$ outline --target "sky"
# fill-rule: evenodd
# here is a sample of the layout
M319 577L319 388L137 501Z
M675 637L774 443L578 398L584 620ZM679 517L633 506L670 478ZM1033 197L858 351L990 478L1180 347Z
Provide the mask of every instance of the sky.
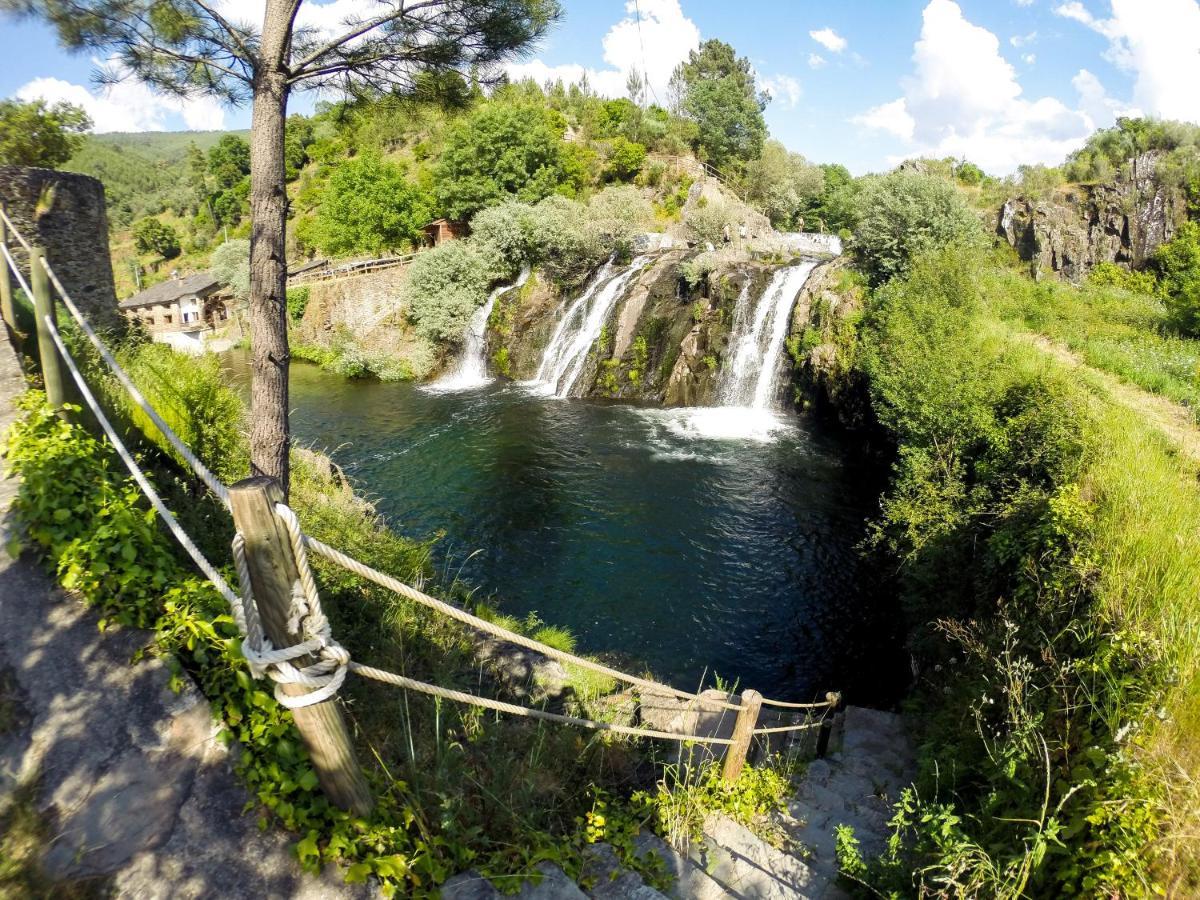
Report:
M704 39L721 38L751 60L760 86L772 95L765 116L772 136L813 161L845 163L856 174L887 169L914 155L967 157L992 174L1005 175L1025 163L1057 164L1095 129L1111 125L1120 114L1200 121L1200 0L844 0L840 3L782 0L564 0L564 19L527 59L509 66L512 75L577 80L586 72L593 88L609 96L623 96L630 69L647 73L653 96L665 102L671 70ZM225 108L213 99L182 100L157 96L133 80L102 90L90 78L103 59L65 53L46 26L0 17L0 96L72 101L86 107L99 131L248 128L249 110ZM320 27L372 9L372 0L306 0L301 14ZM241 18L258 5L243 0L224 0L223 5ZM312 95L295 97L291 109L302 112L312 109Z

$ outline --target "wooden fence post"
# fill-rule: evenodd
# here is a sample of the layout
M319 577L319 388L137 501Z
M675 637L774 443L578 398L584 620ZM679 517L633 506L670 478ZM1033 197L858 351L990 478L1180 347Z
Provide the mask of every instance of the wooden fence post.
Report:
M7 260L0 253L0 311L4 322L12 333L16 333L16 323L13 298L12 282ZM7 227L3 218L0 218L0 246L9 249ZM0 210L5 209L0 203Z
M841 692L828 692L825 698L830 705L826 710L820 723L815 752L816 759L822 759L826 757L832 732L833 716L841 705Z
M54 408L61 408L66 401L62 368L57 349L46 322L47 317L57 325L56 313L47 272L43 266L44 251L35 245L30 252L30 287L34 294L33 298L40 365L48 403Z
M275 647L288 647L302 642L301 636L289 630L288 621L293 599L292 589L299 577L287 529L279 520L273 507L285 499L277 482L267 477L254 477L239 482L230 487L230 499L235 527L243 536L254 596L263 629ZM294 720L308 750L324 793L339 808L361 815L368 815L373 805L373 799L357 759L342 712L334 697L323 702L292 710ZM291 696L308 692L304 686L284 684L281 691ZM309 656L293 661L299 668L315 661Z
M740 703L742 707L737 716L732 737L733 743L727 747L723 771L724 780L731 783L736 782L746 762L753 735L753 731L757 724L763 698L759 692L748 688L740 696Z

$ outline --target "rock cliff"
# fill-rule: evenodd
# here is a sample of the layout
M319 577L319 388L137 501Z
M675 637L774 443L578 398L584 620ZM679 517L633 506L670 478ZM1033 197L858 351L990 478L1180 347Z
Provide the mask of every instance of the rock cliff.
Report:
M1158 176L1159 153L1150 152L1132 159L1126 171L1114 182L1064 189L1048 200L1013 198L1002 204L995 229L1029 265L1034 279L1051 274L1077 283L1095 266L1106 261L1132 268L1140 267L1160 244L1170 239L1186 215L1186 203L1180 192L1165 185Z

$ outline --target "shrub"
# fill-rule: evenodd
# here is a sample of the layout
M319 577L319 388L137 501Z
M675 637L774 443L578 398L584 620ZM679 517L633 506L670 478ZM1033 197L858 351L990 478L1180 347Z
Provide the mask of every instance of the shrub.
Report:
M1088 275L1088 283L1097 286L1108 286L1115 287L1135 293L1148 294L1154 293L1156 288L1156 279L1153 272L1131 270L1111 262L1103 262L1094 267Z
M955 245L979 245L982 240L982 227L954 186L940 177L895 173L867 181L858 199L859 221L854 235L853 248L860 264L872 283L877 285L906 270L911 260L919 253Z
M737 207L724 202L697 203L684 213L683 220L692 237L701 242L708 242L718 247L726 236L736 236L738 232L739 218Z
M133 232L135 247L139 253L154 253L165 259L172 259L178 256L181 250L178 234L172 227L155 218L151 217L140 220L134 227Z
M336 167L321 195L321 202L315 219L305 232L305 240L331 255L362 253L378 254L415 244L422 239L422 228L432 216L432 203L422 190L407 180L398 166L368 154L347 160Z
M647 153L646 147L639 143L631 141L622 136L618 136L612 140L605 168L605 176L611 180L624 181L632 180L640 171L645 161Z
M1168 323L1182 334L1190 336L1200 336L1200 224L1189 222L1183 225L1171 241L1159 247L1155 253L1151 263L1159 278L1159 289L1167 308Z
M485 302L488 288L492 278L491 266L486 256L478 251L470 241L452 241L417 255L409 267L403 290L408 301L410 313L419 335L430 340L442 342L459 342L472 313Z
M210 270L214 276L229 287L235 296L243 300L249 298L250 278L250 243L247 239L235 238L220 245L210 257Z
M471 221L471 240L482 248L488 248L507 270L505 274L512 274L536 252L538 226L534 208L525 203L511 200L480 211Z
M310 298L310 289L307 285L293 288L288 288L286 292L286 301L289 317L294 322L302 319Z

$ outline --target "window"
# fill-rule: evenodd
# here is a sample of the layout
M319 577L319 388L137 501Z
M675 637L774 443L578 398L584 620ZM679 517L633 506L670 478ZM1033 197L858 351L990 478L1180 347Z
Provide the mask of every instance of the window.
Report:
M171 324L173 320L173 316L170 314L164 314L163 324Z

